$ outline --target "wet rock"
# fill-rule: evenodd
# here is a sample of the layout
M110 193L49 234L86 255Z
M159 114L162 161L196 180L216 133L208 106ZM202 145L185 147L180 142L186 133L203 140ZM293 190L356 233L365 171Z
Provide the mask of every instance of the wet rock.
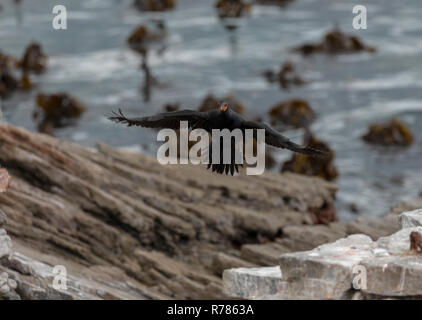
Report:
M217 13L220 19L233 18L238 18L243 17L249 15L252 7L253 6L249 3L244 2L241 0L217 0L215 3L215 7L217 11Z
M231 109L240 114L243 114L245 109L244 105L233 97L229 95L221 99L219 99L212 95L207 95L204 99L198 109L198 110L202 112L212 110L216 110L221 102L223 101L227 102L230 106Z
M281 67L280 71L275 72L272 70L268 70L263 73L263 75L267 80L267 81L271 83L278 82L281 88L285 89L289 89L290 87L295 86L303 85L305 82L300 75L296 72L294 64L290 61L286 61Z
M46 69L47 65L47 56L43 52L41 45L37 43L31 43L26 49L22 58L19 64L20 68L25 72L33 72L37 74L43 73Z
M283 124L288 126L292 126L296 128L304 127L307 128L311 122L315 119L315 114L311 107L306 101L297 99L293 99L279 103L274 106L270 109L269 114L272 124Z
M57 128L69 125L74 120L80 117L86 108L79 100L65 93L49 94L51 95L41 93L37 95L36 100L37 107L43 112L42 118L38 126L39 132L51 133L53 128Z
M368 132L361 138L366 142L373 144L377 144L387 146L409 146L413 142L413 138L412 134L408 128L403 122L399 120L394 118L387 123L376 124L370 125Z
M401 229L415 227L422 226L422 209L418 209L413 211L405 212L399 215L399 224Z
M291 158L291 159L283 163L281 170L282 173L287 171L313 176L317 176L330 181L334 180L338 176L338 172L334 164L334 152L326 143L319 140L312 136L303 143L326 152L326 157L312 157L305 155L294 153Z
M176 0L134 0L134 5L138 10L143 11L155 11L153 12L171 10L175 8L177 3Z
M321 43L316 43L314 44L310 43L294 48L293 51L298 52L305 56L317 53L334 54L347 54L351 53L366 52L373 53L377 50L375 48L365 45L360 39L355 36L349 35L336 28L326 34L325 35Z

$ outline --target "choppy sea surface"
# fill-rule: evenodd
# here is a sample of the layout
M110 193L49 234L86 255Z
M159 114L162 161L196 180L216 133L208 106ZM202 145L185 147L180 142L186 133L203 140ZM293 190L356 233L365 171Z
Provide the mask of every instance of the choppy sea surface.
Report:
M68 11L68 30L54 30L51 23L53 18L52 10L58 0L24 0L20 7L16 7L11 0L0 0L3 9L0 13L0 51L20 57L30 41L40 42L49 57L48 70L44 75L34 78L38 88L28 94L16 94L2 104L5 121L36 131L36 124L31 116L35 108L34 98L37 92L51 93L65 91L81 100L89 108L74 126L55 130L55 136L91 146L98 140L116 146L130 148L154 155L157 145L155 132L145 129L118 126L106 120L104 115L119 107L130 115L148 115L161 111L164 104L177 101L185 108L195 109L207 94L212 93L219 97L230 94L243 103L248 117L263 116L276 103L293 97L308 100L318 117L311 127L316 136L327 142L336 152L335 164L339 171L337 202L337 214L341 220L353 219L357 215L379 216L386 213L391 205L422 193L422 22L422 2L418 0L396 1L375 0L369 1L297 0L285 9L269 6L254 6L251 16L243 20L234 37L225 30L216 16L213 6L214 0L179 0L176 10L164 13L140 13L131 6L133 0L62 0ZM150 102L144 102L141 90L143 78L140 68L140 58L127 47L126 39L135 26L152 18L165 19L169 34L164 53L152 52L149 59L151 70L162 85L153 89ZM377 46L377 54L301 57L290 53L289 48L309 41L316 42L336 24L345 32L357 34L366 44ZM359 137L366 132L369 123L386 120L395 116L409 124L416 140L410 148L386 148L366 145ZM295 87L288 91L281 90L277 84L268 84L261 74L262 70L279 67L287 58L293 60L309 83L305 86ZM369 24L367 30L352 30L352 7L357 4L366 4ZM299 129L283 132L296 142L302 142L302 133ZM290 157L290 152L278 151L276 156L281 162ZM353 202L359 209L359 213L352 213L350 206Z

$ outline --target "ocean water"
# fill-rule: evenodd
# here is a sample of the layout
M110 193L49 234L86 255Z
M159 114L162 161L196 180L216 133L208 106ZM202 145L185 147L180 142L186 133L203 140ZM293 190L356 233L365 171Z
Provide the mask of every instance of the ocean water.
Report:
M368 12L368 30L353 30L352 25L354 1L314 0L297 0L285 9L269 6L255 6L250 17L243 19L235 34L228 33L217 18L213 6L214 0L178 0L177 10L161 13L140 13L131 6L133 0L62 0L68 11L68 30L54 30L51 23L53 18L52 10L58 0L23 0L21 7L16 7L11 0L0 0L3 9L0 13L0 51L20 57L28 42L39 41L48 55L48 72L35 78L37 88L28 94L17 94L2 103L5 121L33 130L37 130L32 115L35 108L34 98L37 92L51 93L65 91L81 100L89 108L74 126L55 130L55 136L91 146L100 141L116 146L129 148L153 155L157 147L155 132L147 129L127 128L108 122L104 116L114 109L121 108L129 115L148 115L161 111L164 104L177 101L185 108L195 109L207 94L212 93L219 97L230 94L243 103L248 117L263 117L274 104L290 98L300 98L309 101L318 117L311 127L316 136L327 142L336 152L335 164L341 174L336 181L339 187L336 203L339 219L348 220L360 215L377 216L385 214L391 205L422 193L422 71L422 2L418 0L396 1L376 0L359 2L366 5ZM169 34L164 52L151 52L149 59L151 71L162 85L152 89L150 101L145 102L141 89L143 77L140 67L140 57L127 47L126 38L137 25L155 18L165 19ZM376 46L378 50L376 54L301 57L290 52L291 47L310 41L317 41L334 26L339 26L343 31L358 35L366 44ZM360 138L370 123L386 120L395 116L408 123L415 137L415 141L410 148L386 148L367 145ZM268 84L261 75L262 70L279 67L287 59L293 60L309 83L301 87L295 87L288 91L281 90L277 84ZM302 142L302 133L299 129L283 132L296 142ZM290 157L290 153L282 150L274 153L280 163ZM359 208L358 214L349 210L352 203Z

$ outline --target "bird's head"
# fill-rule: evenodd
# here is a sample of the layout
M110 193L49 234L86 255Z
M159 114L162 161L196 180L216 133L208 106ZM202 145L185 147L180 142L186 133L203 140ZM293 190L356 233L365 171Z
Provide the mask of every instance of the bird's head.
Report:
M219 107L220 111L223 111L224 112L228 110L229 108L228 104L226 102L222 102Z

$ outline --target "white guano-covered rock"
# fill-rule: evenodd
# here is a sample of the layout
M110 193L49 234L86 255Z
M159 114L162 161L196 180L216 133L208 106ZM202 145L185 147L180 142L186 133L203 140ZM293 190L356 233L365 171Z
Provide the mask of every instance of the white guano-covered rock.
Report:
M315 299L343 299L352 286L353 274L353 268L360 263L362 259L373 256L374 243L368 236L362 235L352 235L346 238L341 239L333 243L322 245L310 251L284 254L280 258L280 266L283 276L283 280L288 282L290 290L289 296L294 297L305 297Z
M418 249L410 250L410 234L414 232L422 236L422 226L418 225L419 217L421 210L403 213L400 218L403 229L389 236L380 238L375 242L366 235L352 235L329 244L321 245L310 251L283 254L280 258L280 278L274 279L268 269L275 275L275 268L233 269L225 272L224 283L228 294L232 296L253 299L354 299L377 298L413 298L422 299L422 251L419 243L415 242Z

